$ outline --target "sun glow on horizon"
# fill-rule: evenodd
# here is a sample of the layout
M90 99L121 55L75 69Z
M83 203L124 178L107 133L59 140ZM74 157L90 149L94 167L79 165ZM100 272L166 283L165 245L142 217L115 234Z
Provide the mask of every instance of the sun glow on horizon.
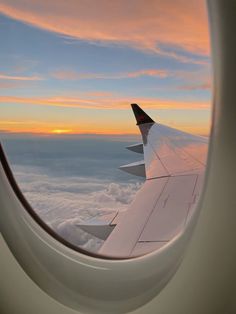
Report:
M55 129L50 132L53 134L69 134L74 132L70 129Z
M49 125L45 126L38 126L34 128L26 128L16 125L2 129L0 133L5 134L30 134L34 136L39 136L62 135L84 135L113 136L119 135L122 136L130 136L134 135L135 136L140 135L140 132L138 128L135 124L130 124L130 127L122 128L124 129L118 128L102 128L99 124L96 128L84 127L79 129L77 128L53 128ZM167 123L163 122L165 123L161 123L188 133L204 136L209 136L210 128L209 124L194 125L188 124Z

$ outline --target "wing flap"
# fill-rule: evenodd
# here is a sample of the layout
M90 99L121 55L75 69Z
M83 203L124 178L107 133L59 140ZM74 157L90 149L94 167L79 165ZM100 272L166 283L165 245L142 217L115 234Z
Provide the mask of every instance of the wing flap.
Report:
M123 256L126 257L130 255L138 240L152 211L155 207L156 203L169 179L167 178L161 178L157 180L147 180L140 190L137 193L136 197L115 228L103 245L99 251L99 253L107 255L119 257Z
M161 248L162 247L169 242L165 241L161 242L153 242L155 241L149 242L144 242L138 241L131 253L131 255L132 257L139 256L146 254Z
M138 192L135 199L128 210L126 211L121 219L98 253L104 254L108 254L112 256L137 256L138 252L144 254L154 247L158 248L162 246L172 239L178 234L183 231L190 212L195 204L195 197L198 175L180 175L180 176L152 179L154 180L147 180L143 186Z
M113 230L115 226L115 225L110 226L112 225L103 224L105 225L99 224L94 225L92 224L78 224L77 226L82 230L102 240L106 240L110 234Z
M183 230L193 199L192 197L196 183L197 179L197 175L188 175L182 176L171 177L168 182L149 218L141 235L140 236L139 241L169 241L179 233Z

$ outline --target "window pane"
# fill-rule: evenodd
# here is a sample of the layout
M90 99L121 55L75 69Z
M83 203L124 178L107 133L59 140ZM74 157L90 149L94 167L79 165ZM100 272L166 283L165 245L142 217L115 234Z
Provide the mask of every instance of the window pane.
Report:
M133 2L119 1L114 3L109 1L98 1L94 11L94 2L68 1L64 4L59 2L51 3L34 2L27 5L17 1L13 4L6 3L0 7L1 39L4 44L1 49L0 95L1 109L1 139L14 175L24 195L35 211L55 232L74 245L99 254L124 257L137 256L159 248L168 242L184 229L194 211L202 186L210 125L211 69L209 51L207 20L204 1L156 1L149 3L145 1ZM137 107L134 111L140 130L136 125L130 105L136 101L158 124L154 126ZM119 167L134 162L138 163L123 167L121 172Z

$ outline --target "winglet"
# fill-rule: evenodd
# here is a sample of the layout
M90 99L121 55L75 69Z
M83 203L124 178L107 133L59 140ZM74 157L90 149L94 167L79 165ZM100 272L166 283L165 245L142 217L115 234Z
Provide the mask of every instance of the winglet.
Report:
M147 123L154 123L154 122L140 107L136 104L131 104L132 109L134 113L137 123L137 125L139 125Z

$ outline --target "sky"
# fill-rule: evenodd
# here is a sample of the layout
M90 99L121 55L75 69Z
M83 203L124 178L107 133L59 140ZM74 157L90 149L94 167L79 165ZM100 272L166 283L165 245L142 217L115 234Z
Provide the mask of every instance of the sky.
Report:
M207 135L210 127L211 99L211 65L206 7L204 0L148 0L89 0L85 1L79 0L0 0L0 38L1 42L0 59L0 131L15 133L52 134L137 134L138 130L130 109L130 103L135 102L141 105L156 121L197 134Z

